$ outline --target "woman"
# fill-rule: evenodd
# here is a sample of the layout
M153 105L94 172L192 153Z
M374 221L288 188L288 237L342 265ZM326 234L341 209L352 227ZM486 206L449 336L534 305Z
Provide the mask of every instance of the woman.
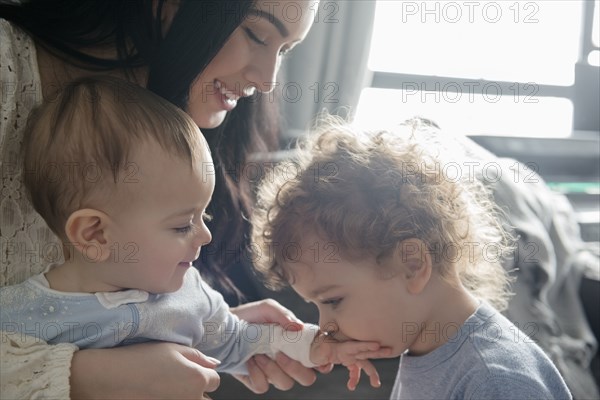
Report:
M15 284L42 270L47 263L59 261L62 253L56 246L57 241L23 196L18 151L22 129L30 110L41 101L41 97L51 98L53 91L74 79L92 74L108 74L128 79L157 93L185 110L203 130L215 159L217 185L209 212L215 217L212 226L214 251L207 250L197 267L212 271L224 285L229 284L220 269L238 256L221 248L242 248L246 228L242 218L250 203L248 182L228 176L227 172L243 166L250 152L272 148L276 142L273 108L267 96L256 96L272 90L283 55L304 39L311 26L315 1L243 1L132 0L128 1L32 0L21 5L0 5L0 31L2 46L0 50L0 76L3 86L2 123L0 141L2 168L2 265L0 285ZM2 397L169 398L202 398L204 393L216 389L219 379L210 361L194 350L170 343L143 344L113 349L75 351L73 347L30 342L25 337L23 343L2 342ZM258 393L267 391L269 382L281 389L289 389L295 381L308 386L315 380L315 373L280 355L276 362L259 355L247 363L251 375L240 379L252 390ZM274 301L247 304L234 310L240 317L255 322L275 322L283 325L295 320L293 314ZM36 267L24 270L23 256ZM290 6L294 7L293 19L287 17Z

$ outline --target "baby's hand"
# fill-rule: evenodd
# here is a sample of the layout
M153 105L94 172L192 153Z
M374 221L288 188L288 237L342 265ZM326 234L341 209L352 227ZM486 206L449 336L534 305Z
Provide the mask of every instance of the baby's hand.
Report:
M330 336L320 333L315 338L311 346L310 359L314 364L323 365L332 363L335 364L341 364L347 367L349 371L349 380L347 386L349 390L354 390L360 380L361 370L364 370L369 377L371 386L378 387L381 385L378 372L368 358L385 358L391 355L391 348L383 348L376 342L367 342L353 341L339 342Z

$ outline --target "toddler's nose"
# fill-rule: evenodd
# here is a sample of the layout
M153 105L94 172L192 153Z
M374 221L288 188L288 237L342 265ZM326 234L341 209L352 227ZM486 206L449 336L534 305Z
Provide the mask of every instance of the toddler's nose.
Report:
M320 330L325 333L332 336L333 338L339 332L339 328L336 322L331 320L323 321L320 317L319 324Z

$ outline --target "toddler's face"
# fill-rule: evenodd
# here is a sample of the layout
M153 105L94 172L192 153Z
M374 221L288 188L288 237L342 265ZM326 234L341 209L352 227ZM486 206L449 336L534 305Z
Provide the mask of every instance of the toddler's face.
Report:
M287 265L293 277L292 287L307 301L313 302L319 309L319 327L324 331L330 331L337 340L343 341L347 340L378 341L382 346L391 347L394 356L402 354L416 340L420 330L421 321L418 304L419 300L407 292L402 275L389 266L378 265L374 257L367 257L361 260L344 258L340 253L336 243L325 241L314 236L302 244L300 255L297 260L293 260Z
M204 148L203 161L196 171L192 170L189 161L172 156L155 144L143 144L129 165L131 169L126 181L120 182L116 202L120 205L111 207L114 211L110 217L116 222L111 239L111 256L118 269L112 284L122 288L133 288L155 293L162 293L176 291L181 287L185 273L195 259L199 257L201 247L211 241L211 235L205 224L205 211L214 190L214 171L210 153Z

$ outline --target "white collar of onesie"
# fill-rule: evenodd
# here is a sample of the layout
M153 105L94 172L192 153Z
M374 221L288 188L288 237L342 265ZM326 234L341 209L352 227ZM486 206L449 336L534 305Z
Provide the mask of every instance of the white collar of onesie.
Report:
M89 295L94 295L103 307L110 309L116 308L122 305L132 303L139 303L147 301L149 297L149 293L145 291L134 289L129 289L113 292L80 293L69 293L67 294L76 296ZM51 288L49 283L44 274L57 265L51 264L40 274L30 278L33 282L51 291L64 295L67 293L57 291Z

